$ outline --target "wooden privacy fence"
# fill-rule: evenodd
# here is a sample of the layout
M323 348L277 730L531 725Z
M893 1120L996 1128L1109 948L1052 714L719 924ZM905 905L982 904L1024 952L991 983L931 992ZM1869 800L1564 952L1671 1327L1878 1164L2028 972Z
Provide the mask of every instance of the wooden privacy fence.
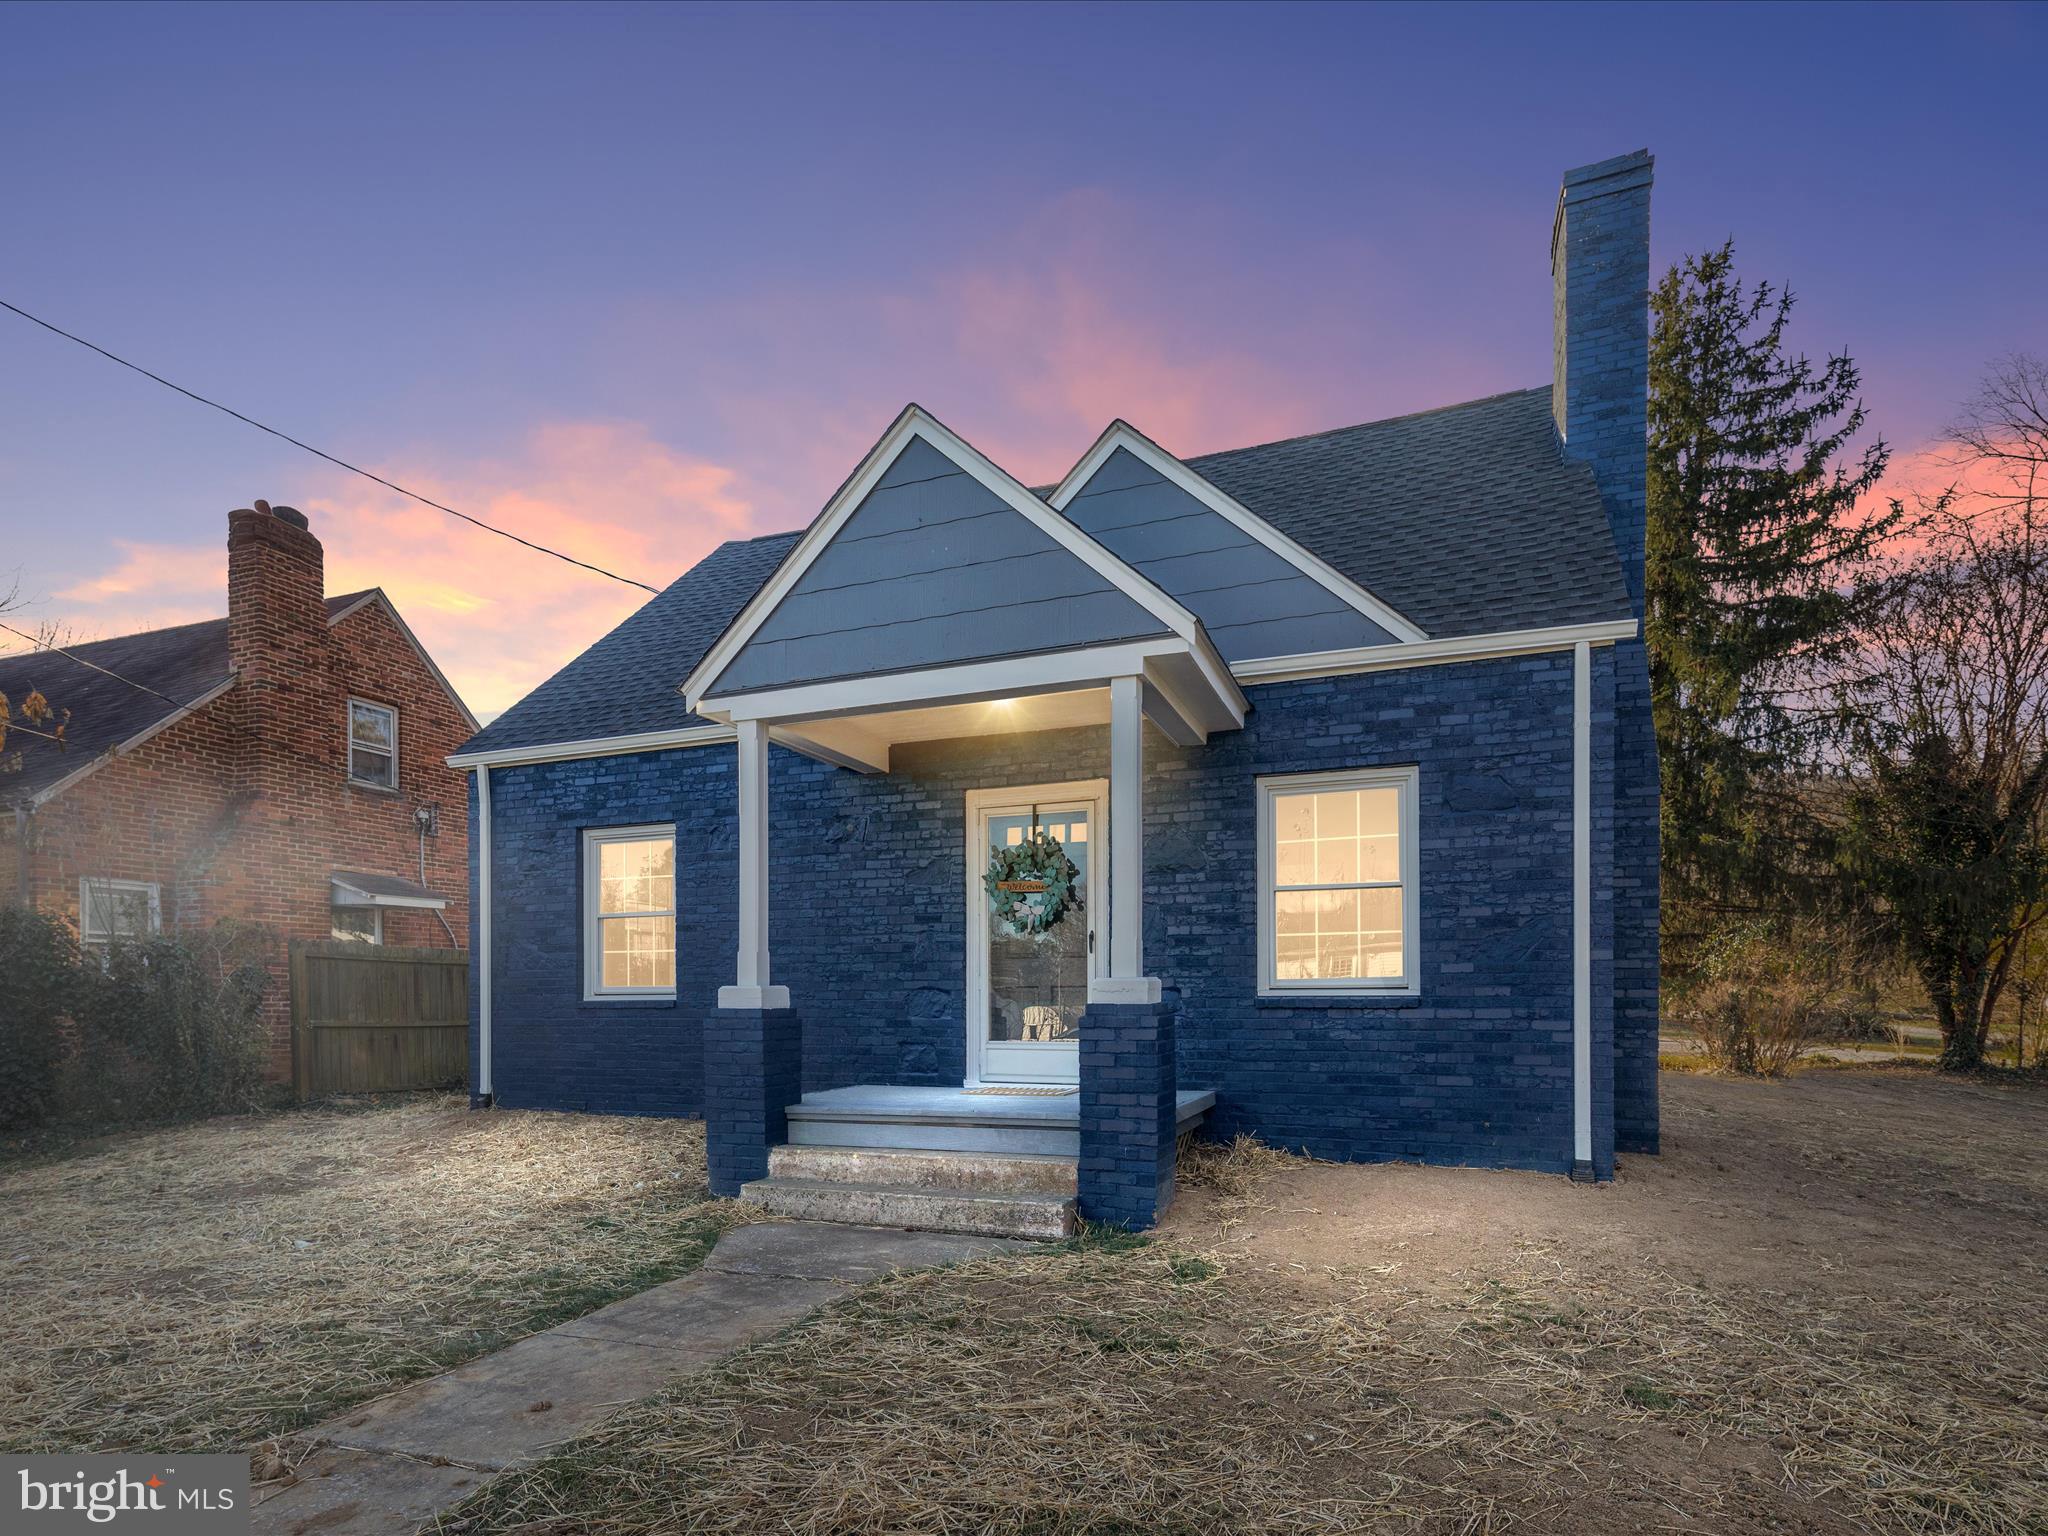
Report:
M378 946L354 941L298 941L290 945L290 983L295 1093L302 1100L333 1094L457 1087L465 1081L468 1056L468 956L461 950Z

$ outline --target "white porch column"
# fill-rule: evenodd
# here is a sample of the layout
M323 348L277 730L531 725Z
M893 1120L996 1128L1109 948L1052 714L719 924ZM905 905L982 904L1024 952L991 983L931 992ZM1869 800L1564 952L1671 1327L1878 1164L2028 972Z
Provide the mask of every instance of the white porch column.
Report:
M719 989L720 1008L788 1008L788 988L771 985L768 937L769 911L768 858L768 726L763 720L737 722L738 943L736 984Z
M1145 975L1142 944L1143 840L1143 682L1134 674L1111 679L1111 747L1109 829L1110 856L1109 975L1090 982L1089 1001L1104 1003L1156 1003L1160 998L1160 981Z

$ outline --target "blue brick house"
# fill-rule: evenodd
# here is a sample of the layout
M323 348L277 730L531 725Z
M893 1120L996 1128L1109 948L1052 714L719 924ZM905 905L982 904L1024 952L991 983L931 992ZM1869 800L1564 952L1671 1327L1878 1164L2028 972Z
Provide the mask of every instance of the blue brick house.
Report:
M1180 1138L1245 1132L1328 1159L1416 1159L1610 1178L1618 1151L1656 1151L1657 770L1642 640L1649 154L1638 152L1566 174L1549 240L1555 373L1547 386L1183 461L1118 420L1053 488L1028 489L921 408L908 406L803 531L725 544L470 741L452 761L472 775L473 1093L499 1105L704 1118L714 1187L794 1212L987 1230L1060 1230L1072 1215L1148 1225L1171 1197Z

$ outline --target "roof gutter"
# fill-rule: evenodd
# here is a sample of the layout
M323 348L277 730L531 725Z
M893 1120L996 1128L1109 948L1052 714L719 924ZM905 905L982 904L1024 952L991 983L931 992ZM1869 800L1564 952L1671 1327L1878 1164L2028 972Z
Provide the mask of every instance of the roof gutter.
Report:
M1640 627L1633 618L1386 645L1245 660L1232 664L1233 675L1245 683L1267 683L1568 650L1581 644L1604 645L1635 639Z
M737 732L729 725L706 725L582 740L454 754L445 759L449 766L462 770L541 763L734 742Z

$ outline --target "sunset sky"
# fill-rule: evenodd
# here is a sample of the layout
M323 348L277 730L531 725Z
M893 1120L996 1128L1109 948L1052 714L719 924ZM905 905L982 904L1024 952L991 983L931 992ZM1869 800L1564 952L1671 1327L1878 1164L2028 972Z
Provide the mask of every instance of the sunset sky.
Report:
M1119 414L1182 455L1231 447L1547 381L1549 226L1560 171L1644 145L1656 153L1655 265L1736 236L1743 271L1793 285L1800 345L1857 357L1874 425L1908 454L1935 435L1994 355L2048 346L2048 123L2040 109L2048 7L1138 8L77 7L0 9L0 143L7 145L0 295L181 382L461 509L661 586L722 539L802 526L906 401L915 398L1026 481L1055 480ZM327 547L330 592L382 584L479 714L502 709L645 599L379 490L0 312L0 593L18 581L20 612L88 639L224 612L225 513L259 496L302 507Z

